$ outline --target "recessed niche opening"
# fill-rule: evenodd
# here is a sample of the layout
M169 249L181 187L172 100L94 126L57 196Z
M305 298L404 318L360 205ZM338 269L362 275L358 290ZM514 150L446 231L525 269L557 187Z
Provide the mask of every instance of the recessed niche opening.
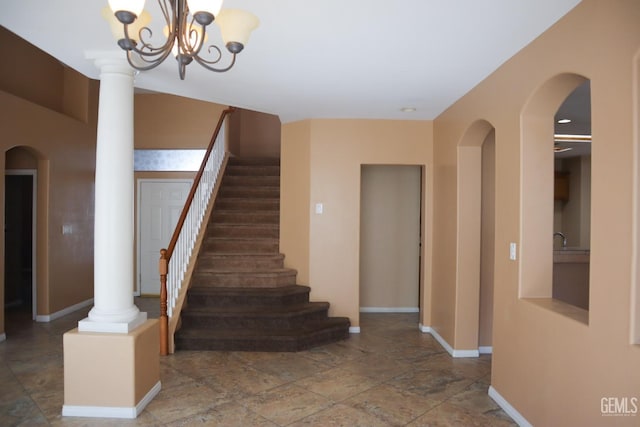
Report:
M590 216L591 208L591 120L590 81L587 80L576 88L562 103L555 115L554 122L554 198L553 221L553 264L552 297L558 300L585 310L589 309L590 234L591 224ZM567 118L570 122L562 121Z
M522 138L521 247L520 254L521 276L519 288L519 297L555 312L588 324L589 297L591 170L591 122L590 81L583 76L567 73L558 75L541 85L532 95L522 113Z

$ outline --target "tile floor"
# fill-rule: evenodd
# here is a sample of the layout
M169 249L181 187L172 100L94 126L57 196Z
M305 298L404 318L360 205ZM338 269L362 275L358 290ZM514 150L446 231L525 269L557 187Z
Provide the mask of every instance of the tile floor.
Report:
M0 343L0 426L110 426L131 425L154 426L501 426L516 425L487 395L490 378L490 356L483 356L477 359L452 359L430 335L420 333L417 328L418 314L362 314L360 334L352 335L349 340L297 353L207 352L180 352L161 359L162 390L136 420L123 420L61 417L63 398L62 333L77 326L77 321L86 316L87 308L50 323L29 322L29 315L7 314L7 341ZM136 298L136 304L151 317L157 317L157 298Z

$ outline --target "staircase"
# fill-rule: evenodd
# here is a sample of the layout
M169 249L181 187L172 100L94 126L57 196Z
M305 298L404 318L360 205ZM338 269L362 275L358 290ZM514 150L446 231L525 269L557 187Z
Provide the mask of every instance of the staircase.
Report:
M181 314L181 327L175 335L176 350L275 351L297 351L348 338L350 324L348 318L328 318L329 302L309 302L310 287L296 285L297 271L284 267L284 255L279 252L279 192L280 176L279 159L248 159L230 158L221 184L187 295L186 305Z

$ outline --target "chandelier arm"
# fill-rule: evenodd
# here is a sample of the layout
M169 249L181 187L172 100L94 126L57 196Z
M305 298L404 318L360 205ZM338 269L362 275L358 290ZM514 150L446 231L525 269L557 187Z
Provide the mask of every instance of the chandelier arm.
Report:
M153 35L153 31L147 27L142 27L137 34L141 44L140 48L135 43L130 43L130 47L127 51L127 59L130 65L134 68L141 71L149 70L156 67L167 58L171 51L176 35L176 17L175 12L170 16L167 10L166 1L157 0L161 9L167 25L170 31L164 44L159 47L154 47L149 40ZM129 34L129 25L124 23L124 32L126 40L132 40ZM137 59L150 65L141 65L134 60L134 54L137 55Z
M197 62L202 66L207 69L211 71L218 72L225 72L229 70L234 66L236 59L236 54L232 54L232 58L231 62L227 67L223 68L216 68L209 65L207 64L217 63L220 59L214 62L207 61L197 55L193 57L195 60Z
M212 50L215 50L217 53L216 59L207 60L202 56L198 54L194 56L197 56L203 62L209 65L211 65L219 63L222 59L222 51L218 46L214 45L209 45L208 50L207 48L207 53L210 54Z
M158 66L164 61L171 51L169 50L168 52L164 52L161 57L156 58L158 59L149 60L144 58L139 55L136 57L145 63L150 65L141 65L135 62L133 58L134 58L134 53L137 54L137 52L127 51L127 58L128 62L131 66L137 70L141 71L145 71L150 70Z

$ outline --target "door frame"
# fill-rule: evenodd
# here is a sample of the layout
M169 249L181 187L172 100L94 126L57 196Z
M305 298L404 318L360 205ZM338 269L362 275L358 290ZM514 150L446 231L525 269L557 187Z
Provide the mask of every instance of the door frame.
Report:
M135 229L136 245L136 261L135 282L134 296L141 296L141 236L141 229L140 225L141 215L140 215L142 204L142 185L145 183L187 183L192 184L194 179L182 178L136 178L136 200L135 223L136 231Z
M387 308L376 307L372 308L364 308L359 305L359 313L421 313L424 307L423 294L423 285L424 275L423 266L425 242L424 241L427 230L423 229L425 218L425 208L424 204L425 196L424 192L425 186L424 182L425 176L425 165L417 164L362 163L360 166L360 174L359 178L360 182L360 204L362 204L362 189L363 181L362 179L364 167L385 167L389 166L398 167L406 167L417 168L418 174L418 206L419 208L418 217L417 268L417 307L409 307ZM360 209L360 215L359 222L361 233L362 221L362 209ZM358 287L359 294L362 289L362 284L359 280ZM359 258L359 263L363 261L361 252Z
M18 176L32 176L32 236L31 240L32 250L32 263L31 267L32 273L32 320L37 320L37 271L36 269L37 261L36 257L37 253L37 233L37 169L5 169L5 178L7 175ZM5 180L5 189L3 189L5 196L6 194L6 178ZM6 241L4 250L6 251Z

